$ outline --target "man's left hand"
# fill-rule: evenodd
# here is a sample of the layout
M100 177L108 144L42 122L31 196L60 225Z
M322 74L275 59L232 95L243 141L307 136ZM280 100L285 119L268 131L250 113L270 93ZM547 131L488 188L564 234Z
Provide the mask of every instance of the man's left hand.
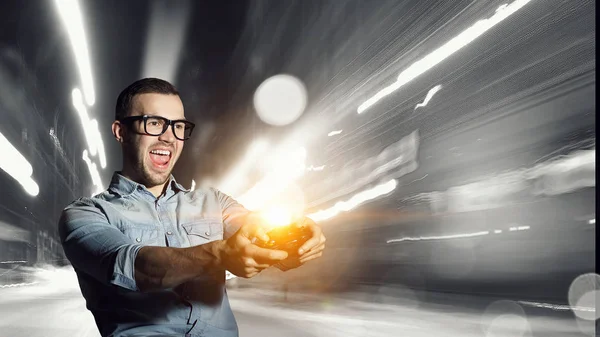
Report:
M308 240L298 249L298 255L293 255L275 265L279 270L285 271L299 267L309 261L313 260L322 256L326 239L322 232L322 229L310 218L305 217L294 225L300 227L308 227L312 233L312 237Z

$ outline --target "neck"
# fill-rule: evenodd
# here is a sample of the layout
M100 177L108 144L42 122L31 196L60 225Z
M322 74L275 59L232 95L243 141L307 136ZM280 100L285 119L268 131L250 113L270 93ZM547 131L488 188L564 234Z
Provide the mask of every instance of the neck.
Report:
M148 186L141 182L143 180L134 172L136 171L125 165L121 171L121 174L125 177L131 180L140 184L144 185L149 192L150 192L157 198L162 195L166 187L170 180L169 178L165 183L159 185L153 186Z
M168 182L168 181L164 183L164 184L151 187L145 187L157 198L161 195L162 195L165 189Z

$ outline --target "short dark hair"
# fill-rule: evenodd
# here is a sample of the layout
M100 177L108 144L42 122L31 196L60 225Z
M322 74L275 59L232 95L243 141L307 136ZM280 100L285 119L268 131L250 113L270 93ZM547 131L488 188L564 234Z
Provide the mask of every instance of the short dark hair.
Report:
M124 89L119 95L117 99L115 113L115 120L120 120L128 115L131 111L133 105L133 101L136 95L148 93L154 93L171 95L175 95L179 96L179 93L175 86L164 80L156 78L145 78L136 81Z

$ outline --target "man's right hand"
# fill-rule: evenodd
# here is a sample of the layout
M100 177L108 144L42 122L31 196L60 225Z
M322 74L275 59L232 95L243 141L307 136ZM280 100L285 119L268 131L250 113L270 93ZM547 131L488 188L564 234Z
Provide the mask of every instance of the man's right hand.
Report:
M259 240L268 241L268 237L263 228L255 224L243 225L233 236L223 242L220 257L220 262L222 267L238 277L250 278L255 276L263 270L287 258L288 254L285 251L261 248L251 242L256 236Z

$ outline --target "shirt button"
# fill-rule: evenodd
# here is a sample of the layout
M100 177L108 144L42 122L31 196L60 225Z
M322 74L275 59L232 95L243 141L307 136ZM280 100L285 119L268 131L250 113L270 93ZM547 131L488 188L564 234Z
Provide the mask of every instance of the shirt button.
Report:
M210 232L206 231L208 232L205 232L206 237L207 236L210 236Z
M136 238L136 242L141 242L141 238Z
M168 235L172 235L172 232L171 231L167 231L166 235L167 234Z

